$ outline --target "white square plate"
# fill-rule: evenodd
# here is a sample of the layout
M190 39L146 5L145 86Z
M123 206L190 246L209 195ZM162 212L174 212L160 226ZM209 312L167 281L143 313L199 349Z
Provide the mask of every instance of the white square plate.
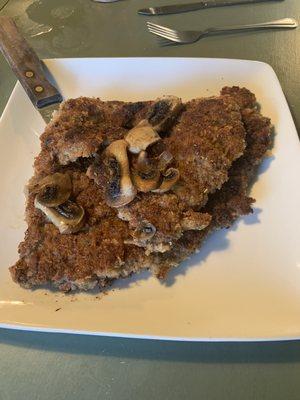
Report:
M43 290L25 290L12 282L7 268L17 260L17 244L22 240L26 227L23 221L24 209L23 187L32 173L33 158L39 151L39 134L43 131L44 123L27 98L20 84L16 85L0 122L0 162L1 178L0 205L1 215L0 238L0 326L22 329L181 340L264 340L300 338L300 148L296 130L286 101L277 78L271 67L259 62L235 60L183 58L106 58L100 59L59 59L46 62L65 98L81 96L98 96L106 100L115 99L129 101L152 99L165 94L174 94L186 100L196 97L214 95L225 85L245 86L255 93L265 115L271 117L277 131L272 157L265 160L251 194L257 199L254 215L240 219L232 229L215 233L206 242L200 252L171 273L166 285L161 283L147 273L118 283L108 295L82 294L69 295Z

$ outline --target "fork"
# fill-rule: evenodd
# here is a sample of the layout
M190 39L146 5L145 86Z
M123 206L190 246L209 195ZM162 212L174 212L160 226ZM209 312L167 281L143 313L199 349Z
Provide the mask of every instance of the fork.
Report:
M151 22L147 22L147 26L150 33L162 37L166 39L170 42L175 42L184 44L189 43L193 43L206 36L215 34L224 33L232 33L244 31L261 30L278 28L285 29L293 29L298 27L298 23L295 19L291 18L285 18L283 19L261 23L243 25L229 26L213 28L209 28L205 30L201 31L184 31L172 29L167 27L155 24Z

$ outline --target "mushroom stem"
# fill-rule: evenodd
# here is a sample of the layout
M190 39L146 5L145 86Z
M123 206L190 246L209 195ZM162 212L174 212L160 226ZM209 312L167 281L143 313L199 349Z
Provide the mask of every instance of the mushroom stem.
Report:
M124 140L117 140L110 144L105 151L106 160L106 164L108 168L108 180L106 190L106 200L108 205L112 207L121 207L127 204L133 200L137 192L131 181L127 151L128 143Z

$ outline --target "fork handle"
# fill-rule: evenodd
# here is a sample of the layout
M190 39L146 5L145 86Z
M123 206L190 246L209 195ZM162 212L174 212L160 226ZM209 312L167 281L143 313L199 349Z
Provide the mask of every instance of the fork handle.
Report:
M230 26L224 27L210 28L208 29L203 33L208 34L221 33L226 32L230 33L231 32L247 30L268 29L280 28L293 29L298 27L298 23L295 19L291 18L286 18L278 20L261 23L242 25Z

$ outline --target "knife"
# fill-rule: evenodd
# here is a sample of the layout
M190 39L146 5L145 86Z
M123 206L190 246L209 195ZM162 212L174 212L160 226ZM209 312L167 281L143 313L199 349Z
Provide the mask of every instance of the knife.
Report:
M157 7L151 7L143 9L138 10L138 13L142 15L152 16L153 15L163 15L193 11L215 7L230 6L245 4L251 4L264 2L277 1L285 1L283 0L210 0L206 1L202 1L194 3L181 4L175 5L169 5Z
M19 80L34 106L40 113L45 122L48 123L51 119L53 112L58 109L63 99L56 87L52 85L46 75L46 68L35 52L22 35L15 24L11 17L4 16L0 16L0 48L8 63Z

